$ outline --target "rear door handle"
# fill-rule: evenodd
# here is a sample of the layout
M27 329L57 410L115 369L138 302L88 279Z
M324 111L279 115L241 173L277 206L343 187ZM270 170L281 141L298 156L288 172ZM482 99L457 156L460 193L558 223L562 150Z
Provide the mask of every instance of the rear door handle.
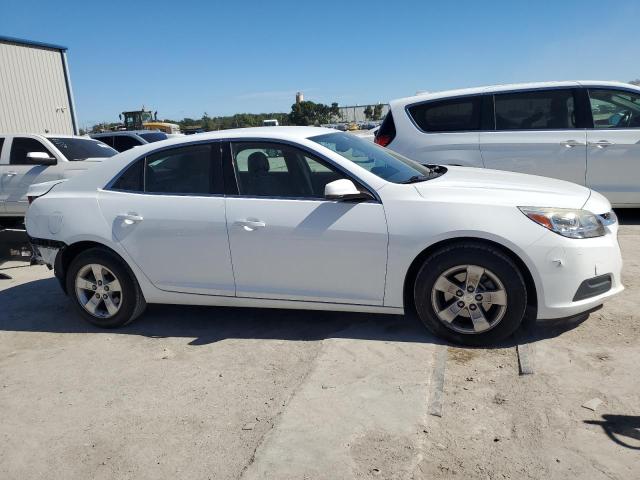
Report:
M593 142L589 142L588 145L593 146L600 148L605 148L605 147L613 145L613 143L609 141L605 140L598 140L600 141Z
M568 148L571 148L577 146L583 146L586 144L577 141L575 140L565 140L567 141L560 142L560 144Z
M264 228L266 225L266 223L259 220L242 219L234 221L234 225L243 227L244 231L253 231L259 228Z
M141 222L145 219L143 217L135 213L126 213L124 214L120 214L119 217L122 218L125 224L130 225Z
M4 175L4 176L9 177L13 177L17 175L17 172L10 171L12 172L6 172Z

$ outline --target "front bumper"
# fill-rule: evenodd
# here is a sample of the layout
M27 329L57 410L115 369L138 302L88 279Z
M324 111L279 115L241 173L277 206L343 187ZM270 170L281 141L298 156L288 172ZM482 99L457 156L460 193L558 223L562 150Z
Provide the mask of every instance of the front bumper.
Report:
M617 239L617 224L607 228L608 232L605 236L587 239L571 239L549 232L528 248L531 258L537 269L538 319L551 319L569 317L591 310L600 305L610 297L624 290L621 280L622 258Z

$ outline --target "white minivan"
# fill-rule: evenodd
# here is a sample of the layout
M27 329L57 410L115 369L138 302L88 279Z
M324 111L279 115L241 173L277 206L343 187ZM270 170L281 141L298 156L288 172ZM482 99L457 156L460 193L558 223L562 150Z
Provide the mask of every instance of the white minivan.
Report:
M640 207L640 87L625 83L596 81L567 81L483 87L425 94L391 101L389 112L376 136L375 142L424 164L446 164L500 169L557 178L586 186L602 193L617 207Z

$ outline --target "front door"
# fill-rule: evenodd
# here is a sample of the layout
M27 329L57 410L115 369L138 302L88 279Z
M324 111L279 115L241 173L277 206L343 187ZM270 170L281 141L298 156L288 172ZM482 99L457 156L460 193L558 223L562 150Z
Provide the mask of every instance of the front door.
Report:
M225 217L225 204L222 188L219 143L207 143L162 150L139 160L127 169L109 188L99 192L98 200L103 214L111 230L111 235L118 241L153 284L161 290L188 293L233 296L235 292Z
M589 94L594 126L587 134L588 150L587 186L603 194L615 205L640 205L640 93L624 90L602 89L590 89Z
M238 142L232 144L231 153L240 195L227 196L227 215L229 236L238 297L245 297L373 305L383 305L387 252L387 226L383 206L376 201L357 203L324 200L324 188L327 183L346 176L332 166L302 150L286 145L268 142Z
M586 172L586 129L577 127L575 101L572 89L550 89L499 94L495 94L495 131L480 132L480 151L486 168L512 171L561 179L584 185Z
M36 139L27 137L14 137L10 146L9 163L0 165L0 187L5 202L6 214L24 216L28 207L27 191L30 185L59 179L63 177L63 171L61 165L38 165L28 158L27 154L31 152L44 152L52 158L56 158L46 146Z

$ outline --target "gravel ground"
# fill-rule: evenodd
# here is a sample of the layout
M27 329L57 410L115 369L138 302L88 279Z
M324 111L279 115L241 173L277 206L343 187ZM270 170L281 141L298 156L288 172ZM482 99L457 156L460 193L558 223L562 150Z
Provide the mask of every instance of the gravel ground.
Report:
M463 349L441 345L411 317L300 311L151 306L143 317L120 331L100 331L81 321L73 312L50 272L41 266L2 269L13 278L0 281L0 477L4 479L153 479L162 478L219 479L243 478L314 479L370 478L551 479L635 479L640 468L640 382L638 378L640 278L640 212L624 213L620 239L625 260L624 280L627 290L585 321L540 323L522 332L518 340L529 345L535 374L519 376L515 340L495 349ZM443 349L447 350L442 417L428 415L437 355ZM581 406L595 397L603 402L593 411Z

